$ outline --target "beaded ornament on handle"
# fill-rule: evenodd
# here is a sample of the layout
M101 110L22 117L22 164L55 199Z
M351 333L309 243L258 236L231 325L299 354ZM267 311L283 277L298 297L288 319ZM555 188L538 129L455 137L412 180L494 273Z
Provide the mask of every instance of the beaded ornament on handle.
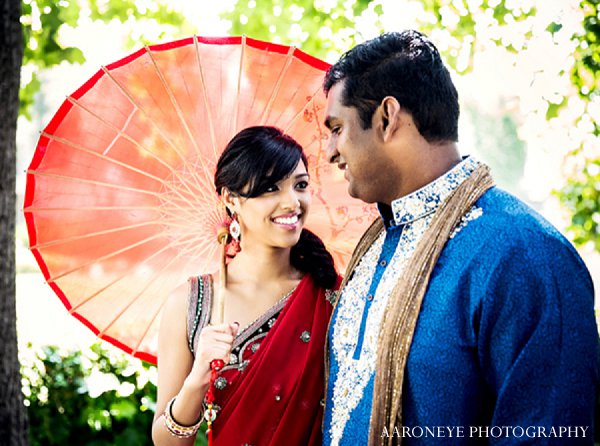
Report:
M221 248L221 259L219 274L219 286L218 291L215 296L216 299L215 304L214 324L220 324L223 322L224 314L224 292L226 288L227 273L226 264L226 249L229 238L228 226L224 225L219 228L217 235L217 239ZM214 385L219 373L225 365L223 360L219 359L211 361L211 372L209 386L205 399L207 404L207 408L204 414L204 417L207 423L207 437L209 446L213 446L213 437L212 424L218 414L214 408Z

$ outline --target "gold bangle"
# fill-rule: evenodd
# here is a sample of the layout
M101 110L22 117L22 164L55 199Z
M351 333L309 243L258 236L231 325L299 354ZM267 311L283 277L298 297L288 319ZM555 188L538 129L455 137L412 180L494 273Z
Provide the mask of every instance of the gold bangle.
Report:
M198 422L193 425L189 426L185 426L180 424L173 418L172 411L172 407L176 398L177 397L173 397L169 402L163 414L165 426L170 433L172 435L178 438L189 438L195 436L200 427L200 426L203 421L201 417Z

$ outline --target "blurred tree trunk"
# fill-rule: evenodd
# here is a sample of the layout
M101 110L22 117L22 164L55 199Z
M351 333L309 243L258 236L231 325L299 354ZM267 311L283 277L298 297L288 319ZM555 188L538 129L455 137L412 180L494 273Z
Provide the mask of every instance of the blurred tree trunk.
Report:
M28 425L21 387L20 370L17 351L15 288L15 216L16 208L15 197L16 155L16 130L19 107L20 70L23 52L23 41L20 21L21 7L21 0L0 0L0 341L0 446L20 446L28 444Z

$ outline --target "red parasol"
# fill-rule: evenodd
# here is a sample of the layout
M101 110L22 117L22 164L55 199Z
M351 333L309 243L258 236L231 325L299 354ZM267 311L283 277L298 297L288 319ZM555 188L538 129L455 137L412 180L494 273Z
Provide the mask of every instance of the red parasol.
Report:
M103 68L66 100L41 135L28 174L24 209L31 249L47 281L69 311L97 335L136 357L155 363L160 310L171 290L191 276L219 269L218 226L224 219L213 184L214 168L220 152L232 136L247 126L264 124L276 126L293 136L306 149L313 192L313 206L306 226L321 237L331 251L339 268L343 269L358 238L375 214L374 208L348 197L342 173L328 164L324 152L327 136L322 126L325 101L321 86L327 64L294 48L241 37L219 38L196 37L147 47Z

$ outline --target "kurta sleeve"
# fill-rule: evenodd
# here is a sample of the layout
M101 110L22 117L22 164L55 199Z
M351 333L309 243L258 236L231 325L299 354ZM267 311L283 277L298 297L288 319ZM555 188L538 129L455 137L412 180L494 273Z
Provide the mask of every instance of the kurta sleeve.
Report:
M593 416L597 393L599 344L594 312L594 293L591 279L582 261L566 241L535 236L527 237L507 248L505 253L494 256L495 261L487 264L481 281L482 302L478 332L477 347L483 374L492 394L496 397L491 426L519 426L524 429L536 429L534 439L525 432L521 438L509 437L489 438L491 444L569 444L593 444ZM552 437L561 429L570 429L571 436Z

